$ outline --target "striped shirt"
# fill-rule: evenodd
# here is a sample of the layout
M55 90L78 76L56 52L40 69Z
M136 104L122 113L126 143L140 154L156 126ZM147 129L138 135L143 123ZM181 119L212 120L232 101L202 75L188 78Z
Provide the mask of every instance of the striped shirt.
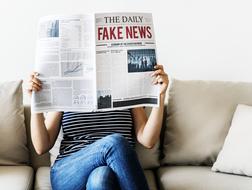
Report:
M115 110L117 111L97 112L64 112L62 118L62 122L61 126L63 131L63 138L61 142L60 150L60 154L58 156L56 160L58 160L69 155L94 142L106 136L111 134L116 133L123 135L133 147L135 143L133 136L133 123L131 114L130 110Z

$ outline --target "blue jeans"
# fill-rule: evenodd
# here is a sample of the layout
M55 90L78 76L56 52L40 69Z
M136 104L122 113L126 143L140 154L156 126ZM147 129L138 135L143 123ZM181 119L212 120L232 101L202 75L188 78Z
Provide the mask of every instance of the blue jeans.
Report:
M96 189L103 190L119 190L117 189L126 190L147 190L149 189L142 169L138 160L135 152L124 137L118 134L113 134L107 136L64 158L58 161L56 161L51 169L51 182L53 190L92 190Z

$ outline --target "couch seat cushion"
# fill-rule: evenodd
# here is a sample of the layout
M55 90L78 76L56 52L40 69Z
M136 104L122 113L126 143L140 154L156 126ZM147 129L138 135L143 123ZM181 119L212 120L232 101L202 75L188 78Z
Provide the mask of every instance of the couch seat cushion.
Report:
M34 190L51 190L50 177L50 167L39 167L36 173L35 184ZM154 174L152 170L144 170L144 173L148 182L150 189L151 190L158 190L156 183Z
M33 189L33 169L29 166L0 166L0 189L3 190L29 190Z
M51 190L52 188L51 189L50 178L50 167L41 167L37 169L35 180L34 190Z
M148 183L149 187L150 190L158 190L154 174L155 173L151 170L144 170L144 173Z
M174 190L240 190L238 189L245 190L252 190L252 178L230 174L218 173L211 171L211 167L197 166L165 166L167 167L162 167L158 169L157 173L161 190L165 190L169 189Z

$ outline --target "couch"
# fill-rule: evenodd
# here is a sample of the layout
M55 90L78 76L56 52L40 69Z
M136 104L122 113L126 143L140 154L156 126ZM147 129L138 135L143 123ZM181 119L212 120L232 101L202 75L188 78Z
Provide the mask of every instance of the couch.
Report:
M147 149L138 144L136 146L136 150L151 190L252 190L252 178L246 176L217 172L213 172L211 168L217 157L222 147L229 129L233 114L238 103L242 103L248 105L252 105L252 83L236 82L212 81L188 81L172 79L167 93L163 124L159 142L151 149ZM7 118L11 117L9 109L18 114L20 118L14 121L19 128L13 131L14 136L9 133L1 139L1 134L6 133L6 128L2 130L5 123L0 123L0 190L27 190L31 189L42 190L47 190L51 189L50 180L50 166L53 162L57 154L59 148L61 133L51 151L41 156L37 155L32 145L30 137L30 106L25 104L24 108L20 102L22 95L21 81L7 84L0 84L0 107L1 111L0 122ZM1 151L1 144L6 145L3 140L18 143L22 142L25 146L18 146L10 152ZM11 92L5 94L1 93L1 89L7 89ZM6 101L8 105L15 103L13 110L6 106ZM17 133L22 133L21 137L16 137ZM23 149L23 153L17 153L19 149ZM17 154L13 159L11 154ZM149 113L149 107L145 111ZM20 125L23 121L25 125ZM21 129L25 128L25 133ZM14 113L13 117L17 117Z

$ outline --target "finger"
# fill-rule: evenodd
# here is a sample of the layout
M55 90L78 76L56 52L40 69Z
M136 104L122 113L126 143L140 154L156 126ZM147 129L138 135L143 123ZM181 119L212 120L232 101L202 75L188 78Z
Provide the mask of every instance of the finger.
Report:
M158 83L155 79L152 83L153 85L157 85Z
M157 70L155 70L151 75L152 77L158 75L164 75L165 73L163 70L159 69Z
M30 77L31 79L36 77L40 74L37 72L32 72L30 75Z
M40 86L42 86L42 85L41 81L37 78L33 78L31 81L36 84Z
M36 74L37 73L33 72L30 74L30 78L34 78L36 75Z
M154 85L158 84L158 79L156 78L155 77L152 81L153 86Z
M33 87L32 91L37 92L41 90L35 87Z
M162 75L157 75L157 78L156 76L157 83L161 83L165 80L164 79Z
M36 83L30 82L29 82L27 90L30 92L32 92L34 89L34 91L38 91L41 90L41 86L37 85Z
M163 83L168 83L168 75L166 74L162 74L164 75L157 75L155 78L157 82L158 83L162 84Z
M31 73L35 76L38 76L40 74L38 72L34 71Z
M159 77L163 80L161 81L165 83L168 84L169 79L168 81L168 75L166 74L163 75L162 75Z
M34 92L32 91L37 92L41 90L41 89L34 86L33 85L31 93L32 92Z
M32 88L32 90L39 91L41 90L41 86L37 85L39 84L33 83Z
M163 70L163 65L160 65L158 64L154 66L155 69L159 69Z

